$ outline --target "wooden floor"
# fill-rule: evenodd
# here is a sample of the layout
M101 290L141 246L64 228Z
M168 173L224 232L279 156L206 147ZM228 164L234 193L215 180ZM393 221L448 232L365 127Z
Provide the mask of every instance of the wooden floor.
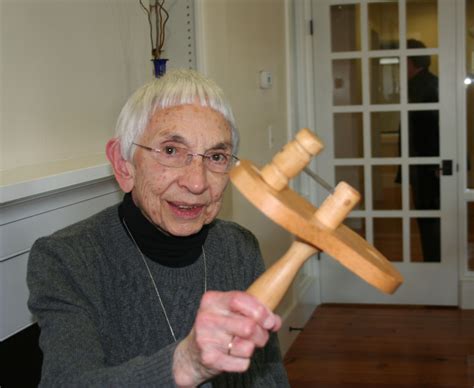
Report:
M392 387L450 387L457 388L474 387L474 310L461 310L454 308L412 307L356 305L321 305L315 311L312 317L285 356L285 363L292 388L305 387L337 388L342 387L379 387L383 388Z

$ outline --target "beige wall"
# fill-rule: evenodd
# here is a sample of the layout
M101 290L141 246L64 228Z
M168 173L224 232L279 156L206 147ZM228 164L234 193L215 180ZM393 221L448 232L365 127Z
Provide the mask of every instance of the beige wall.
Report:
M285 57L285 0L202 0L204 40L204 70L223 87L232 104L241 136L239 157L253 161L259 167L270 161L272 157L287 141L287 91ZM258 211L234 188L227 196L228 201L223 213L226 218L230 218L247 227L255 233L259 240L265 260L269 264L282 255L289 248L290 236ZM273 76L273 87L269 89L259 89L258 80L260 70L270 71ZM271 125L274 144L270 148L268 131Z
M123 103L131 92L150 78L148 30L143 12L135 2L125 1L59 1L45 0L40 3L23 0L5 0L0 3L0 38L1 58L0 87L0 186L105 162L103 145L112 134L118 112ZM203 42L201 55L205 64L204 71L221 85L231 101L241 134L240 156L253 161L260 166L266 163L287 140L287 94L285 58L285 0L196 0L202 10ZM222 217L235 219L253 230L259 237L266 257L270 258L280 255L290 238L265 218L229 186ZM258 79L260 70L270 71L273 76L273 88L264 90L258 87ZM273 137L273 145L269 145L269 126Z
M150 78L151 71L147 71L148 41L141 37L147 36L146 23L140 9L135 3L102 1L89 2L77 1L50 1L2 0L0 6L0 23L1 27L0 44L1 51L0 94L1 102L0 143L0 185L15 183L20 175L27 179L97 163L104 162L104 144L112 134L118 111L131 91Z
M104 162L104 144L112 134L118 111L130 92L150 78L149 49L146 21L135 1L57 1L45 0L40 3L23 0L2 0L0 6L1 35L0 110L0 185L15 183L20 179L30 179ZM285 0L197 0L202 11L204 71L221 85L231 101L241 134L240 157L252 160L259 166L264 165L287 140L287 92L285 58ZM222 215L246 226L258 236L267 263L283 255L289 245L290 236L254 208L237 192L230 185ZM260 70L270 71L273 76L273 88L265 90L258 87L258 79ZM273 146L269 144L269 126L273 135Z
M92 166L106 162L104 155L104 143L112 136L118 112L129 95L139 86L153 78L148 27L146 17L138 2L134 0L95 0L91 1L73 0L0 0L0 186L7 185ZM187 66L189 62L185 3L180 0L167 0L171 15L165 52L170 58L169 67Z

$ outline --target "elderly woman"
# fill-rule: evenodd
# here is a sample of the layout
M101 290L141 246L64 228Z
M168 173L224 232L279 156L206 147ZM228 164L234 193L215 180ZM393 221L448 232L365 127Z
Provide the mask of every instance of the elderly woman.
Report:
M29 306L41 326L40 344L44 353L42 386L150 386L283 387L288 385L275 333L281 326L281 319L244 291L264 269L257 241L250 232L233 223L216 219L228 179L228 172L235 163L238 137L231 110L217 85L192 70L177 70L144 86L132 95L119 116L115 137L107 143L106 152L119 185L125 193L123 201L85 220L37 241L32 249L28 266Z

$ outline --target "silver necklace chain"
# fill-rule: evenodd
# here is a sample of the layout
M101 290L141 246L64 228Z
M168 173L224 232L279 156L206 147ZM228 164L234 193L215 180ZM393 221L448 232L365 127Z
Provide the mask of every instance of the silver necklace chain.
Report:
M164 316L174 341L175 343L177 340L174 331L171 324L166 310L164 305L159 291L146 259L145 256L139 247L137 243L129 229L127 224L123 218L123 223L126 229L128 234L132 240L136 248L140 254L151 281L159 302ZM207 269L206 256L205 251L202 245L203 262L204 270L204 293L207 292Z

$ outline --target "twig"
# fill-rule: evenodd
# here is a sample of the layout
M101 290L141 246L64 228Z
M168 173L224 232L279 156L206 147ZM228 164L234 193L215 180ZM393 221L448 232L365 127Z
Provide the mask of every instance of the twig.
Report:
M169 18L169 14L164 7L164 4L165 0L162 0L162 1L157 4L159 4L160 12L160 27L161 35L159 43L159 53L161 54L165 41L165 32L166 34L165 27L167 22ZM163 16L164 13L164 18Z
M155 52L153 39L152 28L151 14L150 10L148 10L143 3L142 0L139 0L139 2L142 8L143 8L147 15L147 18L149 26L150 41L152 50L152 56L156 57L155 56L154 50Z
M163 48L165 42L166 30L165 31L166 24L169 18L169 14L164 6L165 0L154 0L154 3L150 1L150 8L148 8L144 5L142 0L139 0L140 5L144 10L146 12L149 26L150 38L152 53L153 58L156 59L160 58ZM153 34L153 19L152 14L154 10L155 14L154 16L155 32L155 40Z

